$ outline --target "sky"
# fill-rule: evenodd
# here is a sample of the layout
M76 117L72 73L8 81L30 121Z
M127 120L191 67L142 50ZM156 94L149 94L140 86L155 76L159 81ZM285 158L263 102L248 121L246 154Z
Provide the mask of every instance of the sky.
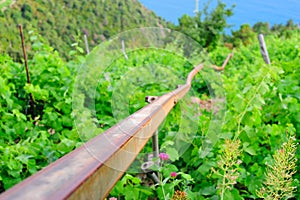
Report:
M234 25L232 29L238 29L240 25L246 23L252 25L259 21L264 22L269 22L271 25L276 24L285 24L289 19L293 19L295 23L300 23L300 0L222 0L228 7L234 5L236 7L233 9L234 15L227 19L228 24ZM138 0L142 3L148 8L156 12L156 14L162 17L167 20L172 22L176 24L178 22L178 18L185 14L194 15L193 11L195 10L195 0ZM203 9L204 5L209 0L199 0L199 10ZM211 0L211 5L213 6L217 5L217 0Z

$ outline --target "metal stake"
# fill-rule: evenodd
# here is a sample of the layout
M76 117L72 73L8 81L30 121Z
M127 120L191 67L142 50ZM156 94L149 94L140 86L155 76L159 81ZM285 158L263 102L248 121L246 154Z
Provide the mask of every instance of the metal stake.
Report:
M152 137L152 145L153 153L153 157L157 159L157 165L159 165L159 147L158 134L158 130L156 130L156 131Z
M89 46L87 38L87 36L88 35L84 34L84 40L86 48L87 55L88 54L90 53Z
M26 74L27 78L27 83L30 84L31 84L29 70L28 65L28 61L27 57L25 44L23 31L22 26L20 23L19 28L20 34L22 46L23 53L25 65ZM32 93L30 93L29 96L30 112L30 113L33 119L34 117L34 103Z
M159 145L158 134L158 130L156 130L152 137L152 145L153 157L151 159L153 160L154 157L155 163L158 167L160 163L159 154ZM157 183L161 182L159 180L160 175L158 173L154 172L149 172L151 173L148 173L155 182ZM151 103L155 101L159 97L155 96L147 96L145 99L146 102L150 104ZM153 163L152 160L151 162Z
M265 62L267 62L265 63L269 65L271 64L267 49L266 44L264 40L264 38L263 34L259 34L258 37L258 38L260 45L260 50Z
M121 42L122 48L122 52L126 60L128 60L128 57L126 53L125 44L123 39Z
M153 158L157 158L158 162L157 160L157 165L159 165L159 145L158 134L158 130L156 130L152 137L152 144L153 154ZM145 99L146 102L150 104L151 103L155 101L159 97L155 96L147 96Z

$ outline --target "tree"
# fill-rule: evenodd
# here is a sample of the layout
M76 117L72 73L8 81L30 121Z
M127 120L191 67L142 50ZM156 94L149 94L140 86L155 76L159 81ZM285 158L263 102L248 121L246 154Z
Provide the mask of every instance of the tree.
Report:
M249 24L243 24L242 26L241 24L240 30L234 31L232 33L233 38L233 42L234 46L240 46L241 43L246 46L250 44L253 39L255 39L256 34L254 32L251 28Z
M267 22L256 22L258 23L254 24L253 29L253 31L259 34L263 34L265 35L270 33L270 24Z
M226 5L219 0L217 6L208 13L209 5L207 3L203 10L195 14L197 15L193 17L187 15L183 15L179 20L179 24L175 29L186 34L190 37L197 41L202 47L206 48L211 49L215 48L220 38L223 31L226 27L229 27L226 21L227 18L233 15L233 11L234 6L226 9Z
M290 20L287 21L286 25L280 24L276 24L272 26L271 30L276 34L280 36L285 36L283 37L290 38L292 36L292 32L296 30L300 30L299 29L298 25L293 22L294 21L290 19Z

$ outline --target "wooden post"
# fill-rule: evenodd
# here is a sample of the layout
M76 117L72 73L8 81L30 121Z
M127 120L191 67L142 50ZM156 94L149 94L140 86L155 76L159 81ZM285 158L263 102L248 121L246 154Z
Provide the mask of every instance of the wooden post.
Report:
M267 62L265 63L269 65L271 64L267 49L264 39L264 38L263 34L259 34L258 37L258 38L260 45L260 50L265 62Z

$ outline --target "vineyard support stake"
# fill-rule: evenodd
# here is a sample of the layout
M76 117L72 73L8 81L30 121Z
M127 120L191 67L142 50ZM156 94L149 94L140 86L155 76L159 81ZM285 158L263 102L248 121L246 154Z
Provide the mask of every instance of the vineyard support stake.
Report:
M87 36L88 35L84 34L84 40L86 49L86 53L89 54L90 52L88 41Z
M22 30L22 25L19 25L19 28L21 40L23 53L25 65L26 74L27 78L27 83L30 84L31 84L30 80L30 76L28 67L28 63L26 51L24 39L23 28ZM34 103L32 93L31 94L30 92L29 97L30 113L32 117L33 119L34 117Z
M160 162L159 157L159 143L158 134L158 130L156 130L152 137L152 147L153 155L152 159L157 160L155 164L156 164L158 167ZM159 180L160 174L153 172L149 172L151 173L150 175L155 182L157 183L161 182ZM147 96L145 99L146 102L150 104L151 103L155 101L159 97L155 96Z
M259 34L258 37L258 38L260 45L260 50L264 60L266 64L270 65L271 64L267 49L263 34Z

